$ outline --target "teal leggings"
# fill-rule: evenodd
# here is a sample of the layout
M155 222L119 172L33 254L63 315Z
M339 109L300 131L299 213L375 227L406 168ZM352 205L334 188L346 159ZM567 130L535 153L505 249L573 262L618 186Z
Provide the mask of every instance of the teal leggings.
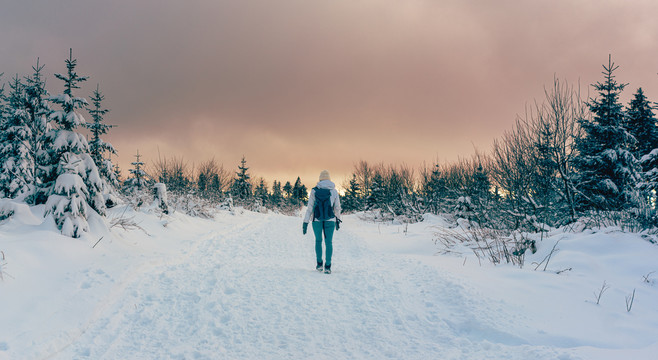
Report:
M323 234L324 232L324 237L326 252L326 258L325 265L331 265L331 261L333 250L332 239L335 227L335 221L313 221L312 225L316 240L315 247L317 262L320 263L323 261L322 256L322 246Z

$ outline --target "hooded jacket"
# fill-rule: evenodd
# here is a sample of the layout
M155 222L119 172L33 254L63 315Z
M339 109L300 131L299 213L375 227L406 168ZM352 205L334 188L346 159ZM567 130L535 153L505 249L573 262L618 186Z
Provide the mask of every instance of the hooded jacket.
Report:
M329 180L322 180L317 183L316 187L320 189L329 189L331 194L331 198L330 199L335 217L326 221L334 221L341 218L341 207L340 202L339 195L337 191L333 182ZM315 189L312 189L309 198L307 210L304 218L304 222L309 222L313 214L313 210L315 205Z

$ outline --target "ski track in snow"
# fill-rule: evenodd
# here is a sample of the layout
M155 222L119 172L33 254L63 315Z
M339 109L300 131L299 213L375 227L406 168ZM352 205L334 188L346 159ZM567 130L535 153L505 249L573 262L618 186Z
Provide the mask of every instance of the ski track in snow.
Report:
M567 350L548 346L529 345L523 338L500 329L516 329L518 317L502 303L483 298L473 289L466 288L448 275L410 258L373 251L346 226L335 234L334 245L333 274L327 275L315 271L314 239L312 235L301 236L301 219L276 215L266 215L233 224L226 220L213 223L217 230L209 229L184 256L144 266L117 284L107 299L99 305L94 316L68 345L49 355L51 359L404 359L574 359Z

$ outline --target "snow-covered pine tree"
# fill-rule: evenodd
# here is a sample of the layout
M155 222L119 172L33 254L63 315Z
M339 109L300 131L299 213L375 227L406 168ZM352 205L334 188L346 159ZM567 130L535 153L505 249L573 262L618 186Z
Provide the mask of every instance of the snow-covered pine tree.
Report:
M361 211L363 205L360 196L361 191L357 179L356 174L353 174L352 179L350 180L344 195L341 198L341 205L342 209L346 212Z
M236 172L236 176L231 187L231 193L235 201L243 205L249 202L252 197L252 185L250 181L250 176L247 171L249 169L246 165L246 161L243 155L241 163L238 167L239 171Z
M36 65L32 67L33 75L25 78L26 84L25 88L26 100L25 108L28 114L30 128L32 135L28 146L30 156L34 161L35 166L31 170L34 180L35 178L34 188L28 201L33 204L37 204L37 198L36 194L42 189L43 185L41 180L43 172L41 170L38 155L42 148L44 140L43 136L52 129L49 122L48 117L52 112L47 99L49 95L45 88L45 81L42 76L43 65L39 63L38 57ZM47 198L44 198L41 203L45 202Z
M308 191L305 185L302 184L300 177L297 177L292 189L292 201L294 205L306 205L308 198Z
M377 171L372 178L370 184L370 189L367 190L369 195L366 201L366 209L368 210L383 209L385 205L386 195L386 191L384 178L380 171Z
M5 141L4 130L6 126L5 124L7 120L7 111L8 111L6 103L6 97L4 93L5 89L5 84L0 82L0 150L5 147ZM0 157L0 168L1 170L5 160L3 157ZM0 191L0 198L4 196L4 191ZM4 74L5 73L0 73L0 80Z
M116 155L116 150L111 144L102 140L101 136L107 133L110 128L115 126L103 123L105 114L109 113L109 109L103 109L102 102L105 98L99 89L99 84L93 93L91 99L93 106L87 108L89 113L92 117L93 122L88 122L85 126L90 130L92 137L89 143L90 154L99 171L102 178L109 187L103 190L106 193L110 193L119 186L118 179L118 175L114 172L114 167L111 161L111 155Z
M491 194L491 182L487 172L484 168L481 163L479 163L472 174L472 178L471 187L468 192L475 212L475 217L480 225L482 225L490 220L490 201L492 197Z
M5 106L5 105L4 84L0 83L0 124L3 120L4 122ZM0 80L4 74L5 73L0 73Z
M639 163L629 149L634 144L635 140L632 135L628 133L625 127L625 116L619 97L626 84L618 84L613 73L618 68L609 57L609 65L603 65L604 82L598 82L593 86L597 90L599 97L595 99L591 99L588 105L590 110L593 115L591 119L581 119L580 124L584 135L576 140L576 146L579 153L574 162L578 172L579 179L578 188L583 208L592 208L600 210L622 210L638 204L639 196L636 186L641 178Z
M208 187L209 180L207 174L203 172L198 173L197 182L197 188L199 192L199 193L204 194L206 191Z
M650 101L646 97L642 88L639 88L629 103L626 113L627 115L627 129L630 134L634 136L637 141L631 149L635 157L639 159L648 154L654 149L658 148L658 126L656 126L657 120L653 111L654 109Z
M657 120L653 111L655 109L645 96L642 88L638 88L627 108L627 130L634 136L637 141L631 149L637 159L640 159L640 164L642 168L643 179L639 187L643 194L643 198L655 202L656 194L656 190L658 190L658 128L656 125Z
M445 177L442 174L438 163L433 166L431 171L425 179L420 190L422 194L425 207L432 213L437 214L443 211L445 200L448 196L448 191Z
M258 204L262 206L266 206L268 202L269 196L268 189L264 179L262 177L259 182L259 184L256 188L254 192L254 195Z
M85 124L85 119L76 111L88 105L86 99L74 96L73 90L79 88L79 83L87 80L87 77L81 76L75 71L77 60L73 58L71 49L69 59L66 60L67 74L55 74L56 77L64 82L65 89L62 94L49 97L50 101L60 105L62 110L53 112L48 119L55 123L56 127L44 135L43 149L39 153L45 176L43 180L48 197L46 204L46 215L52 214L58 227L65 236L79 237L83 231L89 230L86 219L89 214L87 205L101 215L105 215L105 203L102 193L104 185L97 168L89 153L89 146L84 136L76 131L77 127Z
M272 193L270 197L270 204L275 208L277 208L281 206L283 202L283 192L281 184L281 182L275 180L272 187Z
M225 187L225 183L223 183L222 178L219 173L215 173L211 175L208 188L209 193L216 198L219 199L223 196L223 188ZM222 168L222 172L224 172L224 169Z
M4 84L0 83L0 126L2 126L2 124L5 120L5 101L4 88ZM5 73L0 73L0 80L4 74Z
M34 167L34 160L30 155L28 146L32 136L26 106L24 86L17 74L10 84L10 90L5 118L0 127L0 166L0 194L5 197L11 198L24 197L28 195L33 187L34 181L33 171Z
M147 176L146 172L141 168L145 165L140 159L141 155L137 149L136 157L136 161L132 162L133 169L129 169L130 177L125 181L124 186L127 192L135 193L135 191L142 190L148 185Z
M83 179L79 176L81 159L72 152L67 152L62 155L58 165L59 173L56 179L53 188L53 192L48 198L46 204L47 214L52 214L58 227L63 235L70 236L76 238L81 236L83 231L89 231L89 227L87 221L90 207L87 201L89 193Z
M119 163L114 163L113 170L117 177L117 180L120 185L122 183L121 170L119 165L117 164Z
M649 154L643 156L640 161L643 168L646 169L643 173L643 180L640 182L639 187L645 197L650 200L654 209L656 206L656 198L658 190L658 148L652 150Z
M285 185L283 187L283 192L285 195L286 199L290 201L292 197L293 190L293 186L292 185L288 180Z

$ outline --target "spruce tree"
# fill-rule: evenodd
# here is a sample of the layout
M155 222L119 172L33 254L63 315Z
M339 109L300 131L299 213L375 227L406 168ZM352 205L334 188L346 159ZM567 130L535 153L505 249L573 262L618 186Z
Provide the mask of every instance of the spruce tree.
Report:
M283 191L287 200L290 201L291 201L293 192L293 187L292 185L288 180L285 185L283 187Z
M294 205L306 205L308 198L308 191L305 185L302 184L300 177L297 177L292 189L292 201Z
M635 144L635 139L627 131L625 125L625 115L619 99L620 94L626 85L617 83L613 74L618 67L609 59L609 64L603 66L604 82L598 82L593 86L597 90L599 97L595 99L591 99L588 105L593 117L589 119L583 119L579 121L584 134L581 138L576 139L576 147L579 153L575 161L575 165L578 171L579 179L578 189L583 207L601 210L620 210L637 204L639 199L636 187L640 179L640 170L638 161L628 149Z
M530 150L533 151L533 158L532 184L529 196L534 204L547 209L551 203L557 200L557 195L554 190L557 188L556 179L557 166L554 160L555 149L553 145L553 141L555 134L548 121L538 125L534 147Z
M246 161L243 155L241 163L238 167L239 171L237 172L231 188L231 192L234 199L240 203L245 204L249 202L252 197L252 185L250 181L250 176L247 171L249 169L246 165Z
M272 187L272 193L270 197L270 202L272 206L276 208L281 207L281 206L283 202L283 192L281 184L281 182L275 180Z
M133 192L144 189L148 184L146 172L142 168L144 165L140 158L141 156L138 150L135 156L136 160L131 163L134 169L129 169L130 177L125 181L124 186L128 192Z
M268 204L269 196L268 189L264 179L262 178L261 178L258 185L255 190L254 193L256 200L261 206L265 206Z
M14 198L27 195L33 185L34 181L32 169L34 169L34 160L30 155L28 147L31 137L28 114L25 107L25 95L24 86L17 75L10 84L10 90L5 118L0 127L0 165L0 194L5 197Z
M208 187L209 180L207 177L206 173L202 172L198 174L197 181L197 188L200 193L205 193Z
M442 207L448 191L445 177L441 173L439 164L435 164L428 178L423 185L421 190L424 198L425 205L432 213L437 214L442 211Z
M83 231L89 230L86 219L89 214L87 205L101 215L105 214L105 204L102 194L104 185L97 168L89 153L89 146L84 136L75 130L86 122L84 118L76 111L88 105L86 99L74 96L73 90L80 88L79 83L86 81L88 77L78 75L75 69L77 65L77 60L73 58L71 49L69 59L66 60L67 74L55 74L55 77L63 81L65 89L62 94L50 97L49 101L61 105L61 110L53 112L48 118L57 125L54 129L45 134L43 148L39 154L42 166L45 171L43 181L45 186L42 190L47 191L46 215L52 214L58 227L64 235L79 237Z
M88 111L91 116L93 121L85 125L90 130L92 137L89 143L90 154L105 183L110 185L114 188L118 187L118 175L114 172L114 167L111 161L111 155L116 155L116 151L112 145L102 140L100 136L107 134L108 130L114 126L103 123L105 114L109 113L109 109L103 109L102 102L106 97L99 90L99 84L93 93L91 100L94 107L88 107ZM105 191L110 192L109 188Z
M215 174L212 174L210 179L209 188L210 193L219 198L223 195L222 187L223 185L219 174L217 173L213 173Z
M643 156L641 160L641 164L644 169L646 169L643 173L643 179L640 183L639 187L643 194L654 209L656 205L656 198L658 190L658 147L648 154Z
M490 197L490 193L491 183L489 179L488 175L481 164L478 165L473 174L472 189L471 187L470 194L471 198L483 203L487 201Z
M657 120L653 111L653 107L644 94L642 88L639 88L629 103L626 113L627 115L627 130L636 140L635 144L630 148L637 159L641 159L645 155L649 154L654 149L658 148L658 127L656 126Z
M342 209L346 212L362 211L362 202L360 196L361 191L359 185L356 174L354 174L348 185L344 195L342 196L341 203Z
M479 224L483 224L489 220L489 216L491 193L490 191L491 187L491 183L488 175L482 164L478 164L473 173L472 176L471 188L469 190L469 196L471 199L471 204L475 213L471 215L476 218Z
M40 192L45 194L44 186L41 180L44 176L44 172L41 169L38 155L43 147L44 139L44 135L52 129L49 122L48 117L52 112L48 100L49 95L45 88L45 81L42 76L42 71L45 65L40 64L38 57L36 65L32 67L33 71L32 76L26 77L26 84L25 88L26 98L26 102L25 106L28 114L30 129L32 136L28 144L30 157L33 159L34 167L31 171L32 175L35 180L34 187L28 200L33 204L46 202L44 197L39 203L36 196Z
M118 163L115 163L113 167L114 173L115 173L117 177L117 181L120 185L122 183L121 172L120 165L119 167Z
M385 209L386 190L384 178L381 173L377 171L372 178L370 184L369 195L366 201L366 210Z
M4 90L4 84L0 84L0 127L3 127L4 125L6 115L5 114L6 110ZM2 137L0 134L0 146L3 146ZM0 73L0 80L4 74L5 73Z

